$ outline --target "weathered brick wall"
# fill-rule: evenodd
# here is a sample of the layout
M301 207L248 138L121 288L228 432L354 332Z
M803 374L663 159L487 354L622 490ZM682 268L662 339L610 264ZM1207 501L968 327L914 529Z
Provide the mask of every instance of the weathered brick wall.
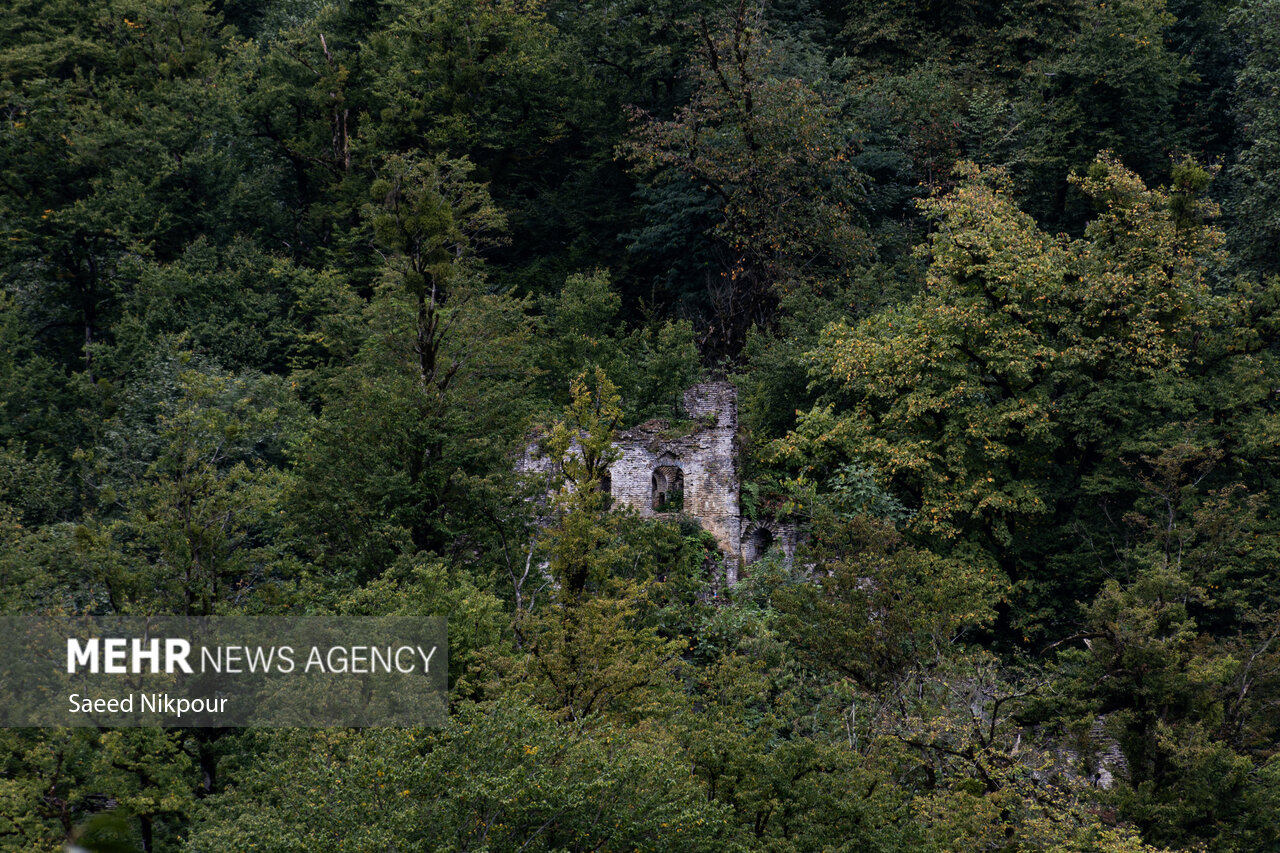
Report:
M745 518L742 522L741 544L742 564L746 566L762 558L771 550L779 550L786 565L791 565L794 561L800 542L799 529L793 524L789 524L766 518L752 521Z

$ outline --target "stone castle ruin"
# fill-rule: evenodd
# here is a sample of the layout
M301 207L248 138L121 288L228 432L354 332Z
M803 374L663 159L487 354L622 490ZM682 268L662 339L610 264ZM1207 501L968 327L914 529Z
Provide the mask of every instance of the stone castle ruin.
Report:
M686 422L673 424L664 420L652 420L617 435L614 442L620 456L611 467L605 484L615 505L625 504L644 518L668 518L683 514L696 520L715 538L723 555L724 582L736 583L742 568L761 558L771 547L778 546L789 563L794 556L797 540L795 528L768 520L754 522L742 518L737 446L737 390L731 383L722 381L697 384L682 395ZM532 447L521 461L521 471L546 471L549 464Z

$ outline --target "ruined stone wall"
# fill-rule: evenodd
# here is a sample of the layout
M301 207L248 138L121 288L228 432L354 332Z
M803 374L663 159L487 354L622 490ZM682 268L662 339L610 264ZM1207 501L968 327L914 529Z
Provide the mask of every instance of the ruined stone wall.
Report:
M800 535L796 527L767 519L752 521L743 519L740 508L740 486L736 443L738 426L736 389L729 382L710 382L693 386L685 392L683 402L688 421L674 426L665 420L652 420L616 436L615 445L619 457L610 468L608 485L614 505L627 505L644 518L670 518L682 513L697 520L716 540L725 557L721 565L721 580L730 585L738 580L740 568L762 557L771 548L778 548L789 565L794 559ZM547 478L549 490L559 471L558 464L540 455L536 444L531 444L516 465L518 472ZM659 489L668 496L674 482L683 482L682 500L678 508L670 504L655 506L654 474L661 469ZM678 477L669 468L679 469Z
M650 421L618 436L616 442L620 456L610 470L612 496L615 502L630 505L641 517L660 517L654 506L653 474L660 466L676 466L683 472L683 513L699 520L704 528L715 537L733 570L734 579L741 554L741 527L736 447L737 420L736 389L728 382L712 382L694 386L684 393L684 406L692 426L675 434L666 421Z
M794 524L789 524L766 518L757 520L743 520L742 525L741 543L742 563L747 565L761 559L771 550L779 551L787 565L793 564L800 541L799 531Z

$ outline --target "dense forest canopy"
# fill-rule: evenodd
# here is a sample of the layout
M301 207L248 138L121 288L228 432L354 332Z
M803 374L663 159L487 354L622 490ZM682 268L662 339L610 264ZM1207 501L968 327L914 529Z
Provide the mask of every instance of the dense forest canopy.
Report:
M792 2L493 0L15 0L0 25L0 604L3 612L447 614L450 627L450 725L426 730L0 729L0 850L86 850L965 851L1280 851L1280 2L1276 0L799 0ZM691 515L638 518L603 490L619 431L660 418L680 428L683 389L710 377L737 385L743 513L803 531L794 561L774 551L722 588L716 542ZM533 436L560 466L553 487L516 469Z

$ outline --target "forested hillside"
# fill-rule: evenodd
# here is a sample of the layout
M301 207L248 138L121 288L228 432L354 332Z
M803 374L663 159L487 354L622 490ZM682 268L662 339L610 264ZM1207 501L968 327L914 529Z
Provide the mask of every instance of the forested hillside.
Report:
M1280 0L800 0L767 4L694 0L12 0L0 31L0 612L447 614L451 723L442 729L0 729L0 851L57 851L71 838L96 851L864 851L1096 853L1280 850ZM601 491L617 432L656 418L682 423L681 392L707 378L737 385L743 514L797 526L806 535L795 562L773 552L730 588L718 584L716 543L691 516L641 519ZM535 436L563 470L551 492L515 464Z

